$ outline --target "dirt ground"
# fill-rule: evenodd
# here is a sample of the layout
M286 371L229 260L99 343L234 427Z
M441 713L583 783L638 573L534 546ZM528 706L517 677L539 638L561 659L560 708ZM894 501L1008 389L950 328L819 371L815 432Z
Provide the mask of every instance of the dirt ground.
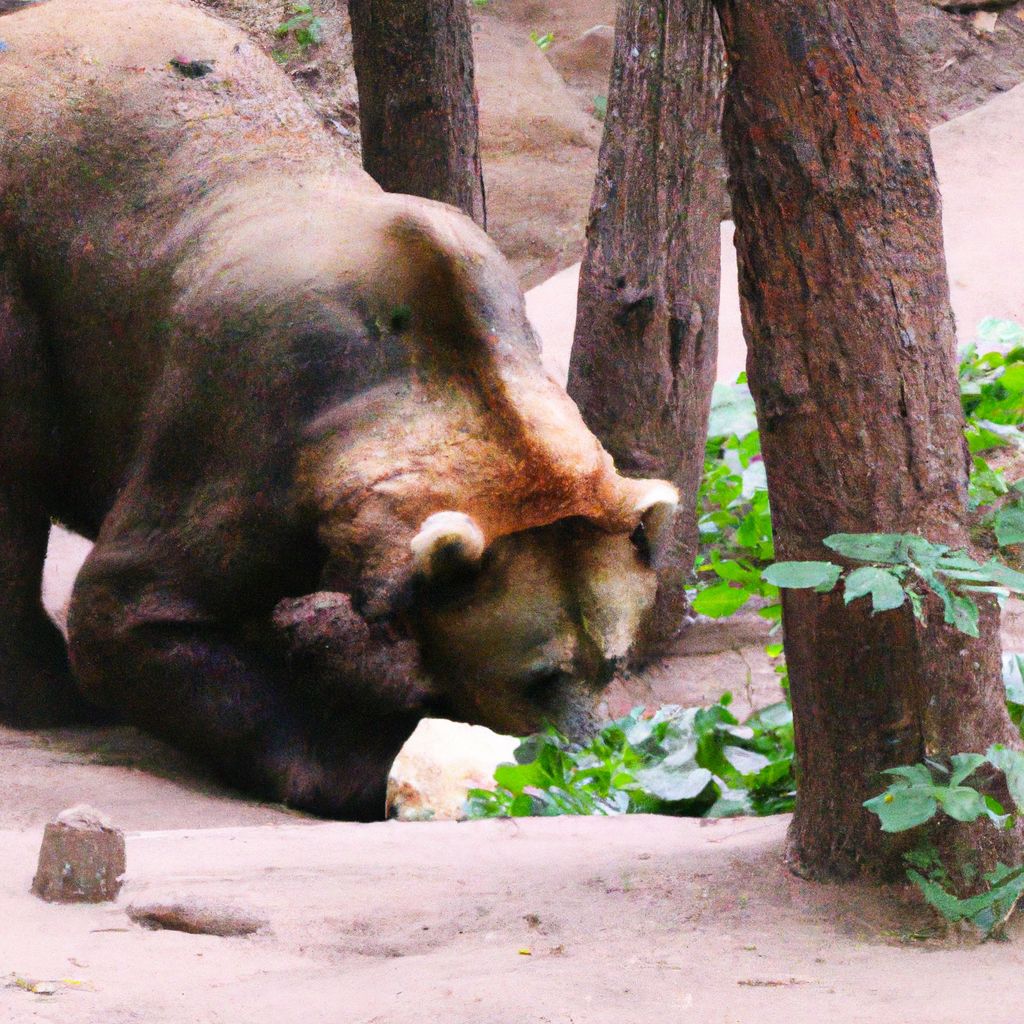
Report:
M896 892L808 885L791 877L779 863L786 819L707 822L637 817L400 825L293 824L132 832L127 839L128 878L118 904L70 907L44 904L27 893L38 843L36 832L0 832L0 963L9 973L0 994L0 1021L81 1024L320 1021L368 1024L521 1024L614 1024L657 1020L805 1024L818 1021L917 1024L1011 1024L1019 1019L1019 990L1024 958L1020 927L1013 942L987 945L934 936L928 917L901 904ZM125 915L127 905L185 901L213 910L225 904L265 919L264 930L246 939L143 930Z

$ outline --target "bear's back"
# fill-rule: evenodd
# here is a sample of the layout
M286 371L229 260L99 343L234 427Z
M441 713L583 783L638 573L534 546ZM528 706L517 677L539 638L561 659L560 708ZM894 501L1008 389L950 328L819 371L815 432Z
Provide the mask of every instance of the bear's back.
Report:
M145 208L158 217L163 206L170 216L223 184L256 173L340 173L357 183L366 176L330 135L275 63L240 32L183 0L53 0L2 19L5 51L0 56L0 180L8 209L17 196L21 210L44 185L50 207L81 211L87 206L121 204L127 218Z

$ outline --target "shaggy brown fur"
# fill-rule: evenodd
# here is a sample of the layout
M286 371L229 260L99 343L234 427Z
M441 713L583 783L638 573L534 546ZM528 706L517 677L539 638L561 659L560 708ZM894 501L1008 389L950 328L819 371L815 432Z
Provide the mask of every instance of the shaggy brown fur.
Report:
M669 506L665 486L621 478L562 390L542 370L513 274L485 236L457 212L422 200L384 194L342 155L272 62L233 29L176 0L54 0L4 19L0 81L0 717L25 724L80 717L97 703L208 759L224 775L263 794L328 814L365 819L381 815L388 764L420 716L441 712L505 728L529 728L546 715L577 723L613 660L622 656L653 593L653 573L630 539L654 499ZM39 578L51 517L98 540L76 584L69 624L75 686L59 637L39 607ZM469 559L456 537L438 540L437 573L415 573L410 544L426 518L444 509L466 513L483 545ZM282 598L332 590L334 598L277 611ZM191 79L180 68L198 60L209 72Z

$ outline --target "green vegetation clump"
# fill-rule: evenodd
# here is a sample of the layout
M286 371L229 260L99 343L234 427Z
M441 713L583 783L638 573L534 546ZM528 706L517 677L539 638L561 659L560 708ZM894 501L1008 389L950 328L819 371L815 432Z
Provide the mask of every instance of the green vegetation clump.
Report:
M604 727L598 735L584 745L573 744L553 728L523 741L515 752L516 764L501 764L495 771L496 790L471 789L466 810L470 818L574 814L654 813L706 817L780 813L792 809L794 797L792 713L784 701L758 712L741 725L729 709L731 698L727 693L720 701L706 708L664 707L648 718L641 707Z
M536 31L530 31L530 38L542 52L548 50L555 41L555 37L553 32L540 33Z
M323 41L324 26L320 17L315 14L308 3L296 3L291 6L291 16L277 26L274 31L275 37L282 40L291 40L294 44L293 48L279 47L272 52L273 58L281 64L296 57L305 57L309 49L321 45Z
M997 829L1013 829L1017 817L1024 811L1024 753L996 744L984 754L964 753L953 755L948 764L931 758L922 763L894 768L883 773L895 779L884 792L865 802L864 806L879 817L882 831L897 833L919 828L940 815L965 823L985 818ZM969 921L981 931L984 938L1003 938L1006 924L1024 894L1024 865L1008 866L1001 863L980 878L968 879L981 891L965 898L960 897L942 858L932 843L925 839L906 855L908 879L919 888L925 899L950 923ZM1015 807L1009 811L991 794L993 770L1001 778Z
M1024 328L1009 321L988 318L979 325L979 338L988 351L979 354L977 345L973 344L962 350L959 375L962 402L967 420L966 435L972 458L972 467L969 496L976 513L981 539L990 536L1001 549L1024 542L1024 480L1008 483L1004 469L992 466L984 456L998 449L1021 452L1024 444Z
M873 613L896 609L909 602L916 617L923 621L925 617L924 595L932 592L942 601L945 623L970 636L978 638L979 609L973 595L978 593L994 595L1001 600L1024 595L1024 574L994 559L981 564L962 550L957 551L915 535L903 534L836 534L823 539L825 545L847 559L868 564L851 569L826 561L776 562L762 573L763 577L780 588L813 589L820 593L829 593L843 580L845 604L870 596Z

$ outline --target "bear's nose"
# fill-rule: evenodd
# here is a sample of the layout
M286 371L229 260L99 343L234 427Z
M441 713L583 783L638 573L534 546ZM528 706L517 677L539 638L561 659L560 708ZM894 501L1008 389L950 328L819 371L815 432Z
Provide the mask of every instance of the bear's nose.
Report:
M598 683L602 688L610 684L611 682L624 666L625 660L624 656L614 656L602 659L598 675Z

